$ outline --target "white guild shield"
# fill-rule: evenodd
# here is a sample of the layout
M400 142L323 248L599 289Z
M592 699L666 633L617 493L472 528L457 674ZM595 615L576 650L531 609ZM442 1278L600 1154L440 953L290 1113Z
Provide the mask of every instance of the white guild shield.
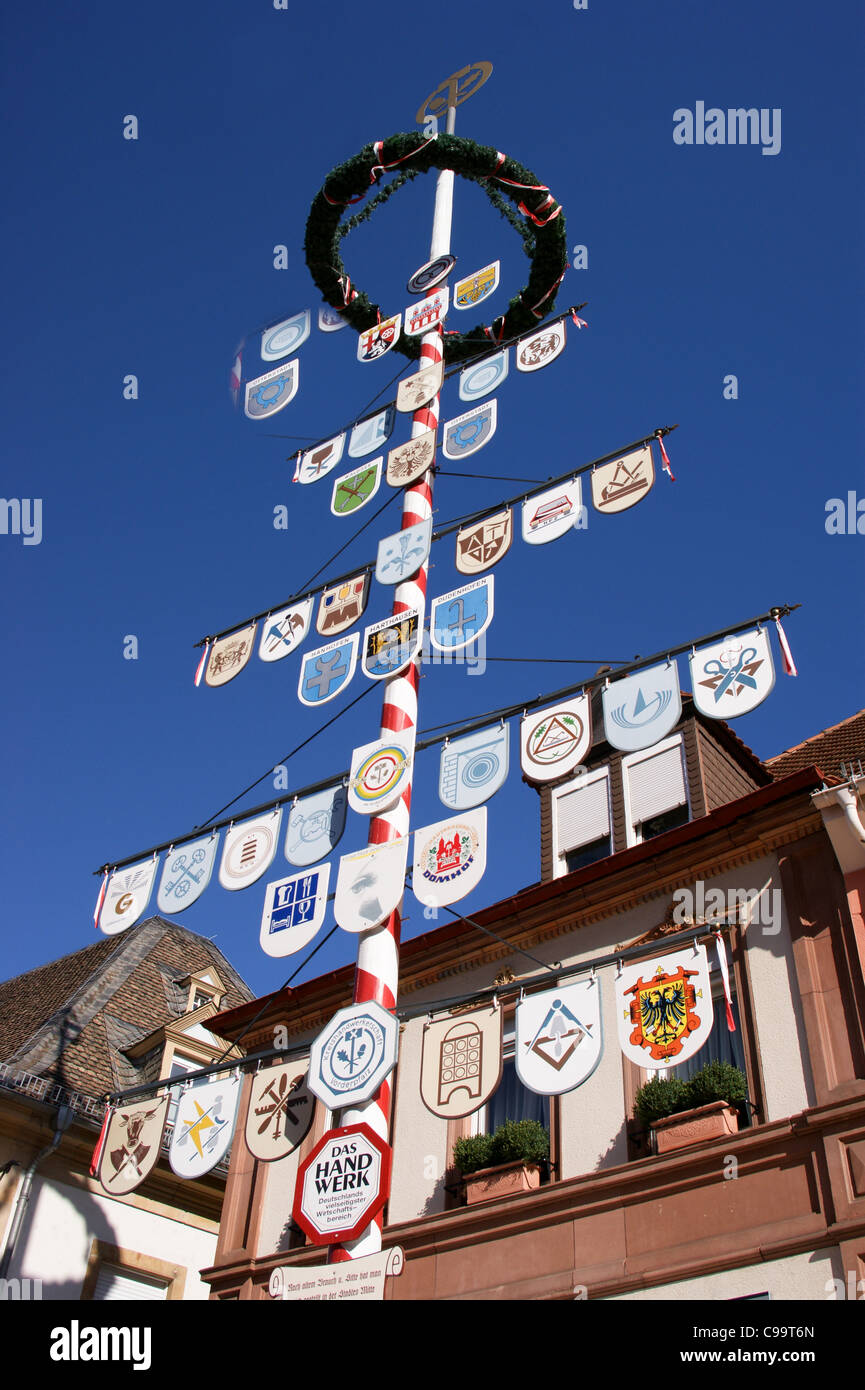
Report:
M428 404L440 391L443 379L444 362L440 361L425 367L399 383L396 401L396 410L402 413L411 413Z
M421 1097L425 1106L434 1114L446 1118L461 1118L482 1107L500 1084L503 1067L502 1036L502 1010L497 1006L456 1015L424 1025L421 1067Z
M272 812L231 828L226 833L219 873L219 882L226 889L234 891L248 887L262 876L272 862L276 851L281 814L281 808L277 808Z
M414 574L425 564L429 554L432 532L432 518L403 529L379 542L375 575L381 584L396 584Z
M481 573L496 564L509 550L513 538L512 511L508 508L469 526L457 534L455 564L458 571L470 575Z
M309 1080L310 1089L331 1111L362 1103L373 1096L397 1062L399 1027L395 1016L374 1000L338 1011L312 1045L310 1053Z
M326 913L330 866L326 864L267 884L260 933L260 945L266 954L278 958L295 954L312 941L323 923Z
M245 1129L245 1141L250 1152L255 1158L268 1162L284 1158L297 1148L311 1128L315 1110L315 1099L308 1087L308 1059L264 1068L253 1076Z
M263 330L261 346L261 357L264 362L276 361L288 356L299 348L307 339L311 330L311 315L309 310L304 310Z
M307 598L294 605L282 609L272 614L264 621L259 647L259 658L267 662L277 661L295 650L308 634L311 625L313 602L312 598Z
M697 1053L711 1034L714 1018L708 961L705 946L698 945L647 959L635 965L625 966L615 982L616 1011L620 1044L626 1057L642 1068L661 1069L682 1063Z
M387 464L386 478L390 487L403 487L417 480L431 467L435 459L436 433L435 429L429 429L389 452Z
M480 405L445 423L443 437L442 450L445 457L453 461L458 461L472 454L488 443L495 433L497 424L497 397Z
M486 395L506 379L508 373L509 357L509 348L504 348L499 352L463 369L460 374L459 383L459 398L472 403Z
M523 539L530 544L543 544L560 537L573 527L580 517L581 507L581 485L579 477L568 483L564 483L526 500L522 505L522 529Z
M298 697L301 703L311 706L322 704L334 698L352 679L356 668L359 634L353 633L326 645L311 651L302 659L298 688Z
M480 805L489 799L506 782L509 766L509 725L503 724L498 727L487 728L445 744L441 752L439 783L439 796L443 804L456 810L466 810Z
M389 405L372 416L367 417L354 426L349 439L348 452L349 457L356 458L364 457L375 451L388 440L393 431L395 419L395 405Z
M336 516L347 516L360 509L376 495L380 485L383 460L380 456L366 465L362 465L334 480L330 506L331 513Z
M405 310L403 327L406 335L415 336L428 331L445 318L449 304L449 288L445 286L437 289L423 299Z
M678 723L682 712L677 663L670 661L616 681L606 687L602 694L605 736L614 748L628 752L648 748L664 739Z
M315 863L328 855L339 841L344 831L347 807L347 794L344 786L335 786L314 794L294 803L288 813L284 855L289 863L301 867Z
M761 628L737 635L726 637L720 642L693 653L690 658L691 685L695 707L712 718L727 720L749 712L766 698L774 687L774 669L768 633Z
M359 362L367 362L377 360L391 349L399 338L401 321L401 314L397 315L382 321L359 334L357 354Z
M370 577L367 571L346 581L324 590L320 598L316 621L316 629L321 636L333 636L344 631L354 624L364 612L367 603L370 583Z
M570 1091L584 1082L597 1067L602 1051L602 1031L599 982L593 978L526 997L517 1005L515 1021L515 1064L517 1073L524 1085L537 1094L558 1095Z
M487 822L486 807L476 809L415 831L412 887L415 897L425 906L445 906L464 898L481 881L486 866Z
M494 576L491 574L432 600L430 627L430 642L434 649L447 652L463 649L485 632L493 617L494 605Z
M169 851L165 859L157 897L157 910L166 913L178 912L190 906L198 899L209 884L215 859L219 836L215 833Z
M99 929L106 935L118 934L135 924L142 915L150 898L158 861L154 858L141 864L114 871L109 880L99 919Z
M304 484L311 484L327 474L338 464L342 456L345 435L342 433L336 437L302 454L295 472L294 481Z
M409 836L402 836L394 840L371 846L340 858L334 901L334 916L339 926L349 933L362 933L381 925L399 905L404 893Z
M173 1171L182 1178L196 1178L211 1170L228 1152L233 1136L240 1094L239 1076L235 1073L230 1079L221 1081L202 1081L182 1091L177 1108L169 1152L169 1162Z
M297 393L299 382L299 361L293 360L288 363L246 383L244 401L244 412L248 419L260 419L273 416L293 400Z
M499 285L500 261L496 260L479 271L457 282L454 289L454 307L460 310L470 309L491 295Z
M233 633L214 642L211 648L205 673L205 682L208 686L217 687L225 684L234 678L245 666L251 657L257 625L254 623L243 630Z
M592 498L596 510L608 513L620 512L636 505L652 488L654 481L653 461L650 445L594 469L591 476Z
M373 680L388 679L402 672L410 665L420 648L423 631L423 607L415 607L368 626L364 631L361 663L364 674Z
M351 808L362 815L374 815L391 808L398 801L410 779L413 750L412 742L404 735L399 738L376 740L353 751L348 790L348 801Z
M318 315L318 328L324 332L335 332L348 326L348 322L340 311L329 305L319 306Z
M564 349L566 340L565 322L562 320L518 341L516 348L516 360L518 371L531 372L541 369L557 358Z
M554 780L571 772L581 763L591 747L591 699L585 695L576 696L561 704L523 717L520 730L522 770L528 779L537 783Z

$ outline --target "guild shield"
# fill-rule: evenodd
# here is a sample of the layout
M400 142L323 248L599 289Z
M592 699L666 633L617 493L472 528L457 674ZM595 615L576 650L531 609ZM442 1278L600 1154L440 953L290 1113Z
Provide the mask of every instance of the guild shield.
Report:
M278 361L296 351L307 339L311 330L311 315L309 310L305 310L273 325L263 331L261 345L261 357L264 362Z
M425 366L417 372L399 383L396 401L396 410L402 413L411 413L428 404L440 391L443 378L443 360L437 363Z
M408 292L414 294L425 294L446 279L456 263L456 257L450 254L442 254L424 265L415 272L407 283Z
M516 344L516 362L518 370L526 373L541 369L557 358L564 349L566 340L565 321L561 320L522 339Z
M581 486L579 477L559 485L522 502L522 529L523 539L530 544L543 544L562 536L579 521L581 512Z
M244 399L244 412L248 419L259 419L273 416L293 400L297 392L299 383L299 362L295 359L288 363L246 383Z
M602 1031L599 981L593 977L541 993L527 996L517 1006L515 1020L515 1067L520 1080L533 1092L545 1095L563 1094L582 1084L597 1067L602 1051Z
M432 465L435 459L436 429L429 429L389 452L387 464L386 478L389 485L398 488L411 484L423 475Z
M359 361L368 362L376 360L392 349L400 335L401 314L392 317L382 321L359 334L357 356Z
M582 761L591 747L591 702L587 694L572 697L564 703L523 717L520 730L522 771L530 781L537 783L553 780L571 773Z
M608 742L615 748L626 752L637 751L649 747L665 738L679 722L682 711L677 665L673 660L636 673L606 686L602 694L605 735Z
M263 623L258 655L262 661L271 662L281 659L296 649L308 634L311 624L313 602L312 598L305 598L298 603L282 609L270 615Z
M248 1149L255 1158L267 1162L283 1159L297 1148L310 1130L315 1112L315 1099L308 1086L308 1060L265 1067L253 1076L244 1137Z
M406 309L404 316L404 331L406 335L413 336L425 333L442 321L447 314L449 302L449 289L445 286L434 291L425 298Z
M247 887L258 880L271 865L276 852L281 814L281 807L271 812L238 825L229 828L225 838L219 872L219 883L228 890L237 891Z
M768 633L761 628L737 635L726 637L720 642L693 653L689 658L694 707L712 718L727 720L749 712L766 698L774 687L774 669Z
M400 673L412 662L420 647L423 629L423 609L413 608L369 626L364 631L362 649L362 670L371 680L387 679Z
M260 944L265 953L273 957L282 957L294 954L302 949L313 940L324 920L326 912L330 865L326 864L267 884L260 932Z
M109 879L99 918L99 929L106 935L118 934L135 924L143 913L149 900L158 862L155 856L150 860L137 865L114 871Z
M454 289L454 304L457 309L464 310L472 308L493 293L499 285L500 261L497 260L476 273L457 282Z
M329 305L319 306L318 315L318 328L324 332L335 332L349 325L341 311Z
M334 916L339 926L348 933L362 933L381 925L399 905L404 893L409 836L401 836L393 840L368 846L364 849L340 858L334 902Z
M210 881L218 844L218 832L214 833L170 851L164 862L157 898L157 908L159 912L172 913L180 911L192 905L203 893Z
M592 499L596 510L607 513L620 512L636 505L651 490L655 479L651 448L647 445L618 459L594 469L591 475Z
M362 615L366 607L370 584L369 571L324 590L319 603L315 627L321 636L334 636L344 631L354 624Z
M678 1064L695 1055L707 1040L712 1030L714 1018L707 953L704 946L696 945L625 967L614 983L620 1045L625 1055L641 1068L656 1068Z
M332 699L352 680L356 666L359 635L354 633L310 652L302 660L298 689L298 697L303 704L314 706L325 703Z
M455 564L458 571L471 575L487 570L497 563L509 550L513 535L512 514L509 508L481 520L458 532L456 546Z
M486 395L506 379L508 373L509 349L505 348L497 353L463 369L460 374L459 383L459 398L465 401L472 402Z
M216 687L229 683L245 666L251 657L257 624L253 623L246 628L219 639L214 642L211 648L205 673L205 682L208 686Z
M227 1080L199 1082L182 1091L178 1102L169 1152L169 1162L173 1171L182 1178L196 1178L211 1170L228 1152L233 1137L241 1088L237 1073Z
M295 472L294 481L304 484L309 484L317 481L331 471L339 462L342 456L345 434L341 433L336 437L301 454Z
M470 1114L483 1106L499 1085L503 1068L503 1028L501 1007L474 1010L424 1025L421 1066L421 1098L429 1111L444 1118L459 1118Z
M334 481L332 496L330 506L331 513L336 516L345 516L357 511L375 496L380 486L383 458L379 457L367 464L361 465L352 471L341 476Z
M459 460L467 457L483 447L495 434L497 421L497 399L493 398L490 402L476 406L471 410L445 423L442 449L445 457L451 460Z
M432 518L428 519L395 533L379 542L375 575L379 583L391 585L396 584L416 573L425 563L429 555L432 533Z
M304 867L317 862L328 855L340 840L345 826L348 794L343 786L335 786L297 801L289 808L284 852L286 860L293 865Z
M439 796L444 805L456 810L466 810L480 805L492 797L505 782L509 768L509 727L504 723L497 727L487 728L451 742L446 742L441 753L439 780Z
M170 1097L165 1095L127 1105L120 1105L111 1116L106 1134L99 1169L99 1180L106 1192L116 1196L130 1192L140 1185L159 1159L165 1123Z
M348 789L348 801L351 808L362 815L377 814L390 808L398 801L410 778L413 748L407 733L400 738L387 738L374 741L353 751Z
M433 648L445 652L457 651L466 647L486 630L492 620L494 608L494 575L489 575L432 600L430 624L430 641Z
M430 907L446 906L463 898L477 886L483 876L486 866L487 824L486 807L481 807L415 831L412 889L419 902Z
M390 438L394 427L395 417L395 406L391 404L375 414L364 419L354 426L349 439L348 452L349 457L356 458L365 457L376 450Z

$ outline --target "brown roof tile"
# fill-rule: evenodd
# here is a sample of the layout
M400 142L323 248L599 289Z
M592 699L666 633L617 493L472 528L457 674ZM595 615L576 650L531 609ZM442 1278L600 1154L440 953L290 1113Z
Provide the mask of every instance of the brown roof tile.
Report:
M837 724L810 737L801 743L765 761L765 765L776 781L809 765L816 765L824 774L846 779L851 773L865 771L865 708Z

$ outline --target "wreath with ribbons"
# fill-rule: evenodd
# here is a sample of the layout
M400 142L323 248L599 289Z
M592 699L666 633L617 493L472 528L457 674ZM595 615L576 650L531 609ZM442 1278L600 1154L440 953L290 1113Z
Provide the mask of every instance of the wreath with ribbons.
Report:
M307 266L324 299L360 333L388 317L351 280L340 256L340 241L406 182L431 169L449 170L480 185L493 205L518 230L531 265L527 284L511 299L507 311L490 325L478 324L464 333L444 331L443 343L445 361L459 362L489 350L491 346L526 333L555 308L555 297L568 266L565 224L561 206L531 171L499 151L464 138L445 134L401 133L365 146L357 155L332 169L312 203L306 227L304 248ZM371 187L377 185L384 174L398 169L397 176L359 212L342 221L346 208L364 200ZM420 357L420 337L401 335L394 346L408 358Z

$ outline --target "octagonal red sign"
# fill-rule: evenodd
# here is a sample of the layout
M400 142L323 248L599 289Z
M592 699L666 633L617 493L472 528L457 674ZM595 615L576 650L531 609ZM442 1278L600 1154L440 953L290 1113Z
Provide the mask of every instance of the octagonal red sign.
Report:
M360 1123L328 1131L298 1168L292 1217L315 1245L327 1245L358 1238L383 1207L389 1194L391 1170L391 1149L366 1123Z

